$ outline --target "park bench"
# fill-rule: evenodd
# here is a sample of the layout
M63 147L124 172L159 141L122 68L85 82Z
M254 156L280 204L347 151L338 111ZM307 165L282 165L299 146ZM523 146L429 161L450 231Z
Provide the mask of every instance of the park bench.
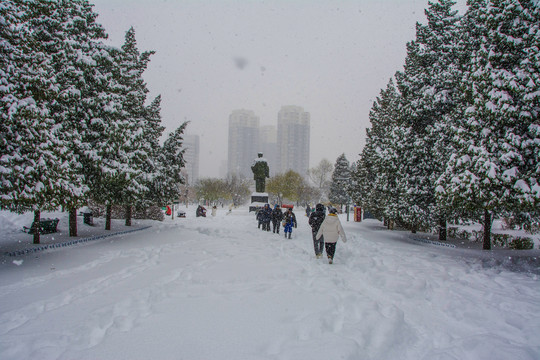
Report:
M42 234L46 234L53 233L57 232L57 226L59 221L60 220L56 218L54 219L40 219L38 228L35 223L34 221L30 227L23 227L24 231L30 234L34 234L37 228L39 229L39 233Z

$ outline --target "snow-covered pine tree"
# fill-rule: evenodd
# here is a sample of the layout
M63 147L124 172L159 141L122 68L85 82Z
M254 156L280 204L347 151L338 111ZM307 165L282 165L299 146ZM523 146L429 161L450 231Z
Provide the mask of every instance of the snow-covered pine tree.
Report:
M435 182L443 170L449 153L440 146L446 142L440 140L444 134L438 124L444 119L444 115L453 110L458 83L455 68L458 59L457 44L459 40L459 22L460 18L452 8L456 2L452 0L439 0L435 2L429 2L429 6L425 13L428 21L426 25L417 24L416 40L408 44L408 51L404 71L396 75L403 102L403 114L401 126L405 135L397 144L405 154L403 158L398 184L403 189L401 198L401 217L411 228L414 233L419 226L425 229L433 227L435 223L441 223L440 239L446 239L446 220L440 218L445 214L439 207L434 196Z
M123 100L122 86L118 85L120 49L112 47L102 47L102 56L96 61L99 73L97 87L100 96L95 99L94 108L90 122L86 124L85 143L93 146L85 152L84 166L87 183L91 190L91 196L97 202L106 205L106 220L105 229L110 230L112 205L120 203L120 196L122 189L126 187L129 180L130 169L127 160L125 145L131 137L128 125L123 116L122 104Z
M147 189L143 196L137 200L136 207L141 208L146 208L152 205L160 204L158 193L153 187L154 179L157 175L159 164L159 159L161 151L161 147L159 141L165 129L165 128L161 123L161 96L159 95L154 99L150 105L146 107L145 117L146 119L143 130L145 141L144 145L146 148L147 156L146 161L143 165L143 174L145 185Z
M179 198L179 185L183 184L185 181L181 171L185 164L183 156L185 151L183 148L183 135L188 122L185 122L173 132L169 134L162 147L158 159L157 173L153 180L153 188L158 198L158 205L166 205Z
M396 174L399 161L396 155L394 145L394 137L400 106L400 96L395 87L393 80L389 80L386 89L382 90L371 108L369 116L372 128L366 129L366 143L358 160L356 171L351 174L352 182L350 193L353 201L378 217L391 218L395 219L397 215L390 211L392 203L397 203Z
M77 236L77 225L76 214L77 208L87 203L89 188L86 184L82 167L82 160L85 151L89 151L93 145L84 142L86 128L86 124L90 122L95 99L97 95L95 79L99 74L94 57L99 57L102 47L102 40L107 37L104 28L96 22L97 14L93 12L92 7L86 0L63 0L48 4L56 22L47 24L54 29L55 37L48 42L48 50L54 52L53 62L60 95L52 105L52 113L59 128L58 137L66 144L68 151L62 153L62 172L66 180L58 183L62 186L62 193L58 201L64 207L68 209L70 216L70 236Z
M2 142L1 147L2 207L16 212L34 211L34 225L39 226L41 210L54 209L60 204L59 200L71 182L71 174L64 172L65 153L69 151L66 143L62 137L62 128L55 118L52 109L61 91L56 76L55 57L62 56L61 49L50 47L61 35L58 30L57 4L46 0L16 1L7 0L2 2L1 11L6 23L1 25L2 47L6 52L1 54L2 68L7 77L2 79L1 91L5 92L2 97ZM34 231L34 243L40 243L39 231Z
M341 154L336 160L336 162L334 166L334 170L332 174L329 197L330 202L341 205L348 204L350 200L349 195L347 190L349 185L351 181L350 164L346 158L345 154Z
M439 180L438 196L450 206L463 208L473 213L483 213L484 238L483 249L491 249L490 233L493 215L536 208L539 197L538 176L538 159L540 148L538 120L539 102L538 61L539 57L538 6L529 0L471 0L466 16L467 31L463 37L476 36L470 63L464 72L462 81L464 88L458 115L453 121L453 145L455 153L451 157L446 170Z
M147 123L147 110L145 103L148 90L142 75L146 69L151 55L155 53L154 51L139 52L135 37L135 31L132 26L126 33L125 40L119 58L120 71L118 79L123 97L123 107L122 120L128 141L125 143L124 160L129 166L130 171L126 173L127 181L121 190L120 203L126 207L126 225L131 226L131 210L133 205L143 198L147 191L144 170L152 151L145 132L149 127Z

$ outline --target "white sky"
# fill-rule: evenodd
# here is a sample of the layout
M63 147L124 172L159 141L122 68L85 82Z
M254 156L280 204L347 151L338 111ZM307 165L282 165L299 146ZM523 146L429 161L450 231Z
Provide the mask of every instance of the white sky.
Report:
M370 109L375 99L395 72L402 69L406 53L406 43L414 38L416 22L426 23L424 11L428 0L289 1L125 0L91 0L99 16L98 21L107 29L112 45L121 46L129 26L135 27L139 50L156 50L144 77L150 90L149 101L158 95L162 95L162 120L169 133L186 120L190 121L186 134L200 134L200 177L218 177L221 164L227 160L228 117L233 109L251 109L261 118L261 125L276 125L278 112L282 105L299 105L311 114L311 143L310 166L314 166L325 157L333 163L341 153L345 153L349 161L356 161L362 148ZM464 10L466 0L459 0L456 9Z

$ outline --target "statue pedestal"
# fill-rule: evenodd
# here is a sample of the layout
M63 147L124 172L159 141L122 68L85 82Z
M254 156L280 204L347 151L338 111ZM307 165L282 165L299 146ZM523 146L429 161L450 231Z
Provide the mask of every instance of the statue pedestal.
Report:
M268 193L263 193L253 192L251 196L251 204L249 208L249 212L253 211L257 211L258 209L263 207L264 205L268 203L268 197L269 199Z

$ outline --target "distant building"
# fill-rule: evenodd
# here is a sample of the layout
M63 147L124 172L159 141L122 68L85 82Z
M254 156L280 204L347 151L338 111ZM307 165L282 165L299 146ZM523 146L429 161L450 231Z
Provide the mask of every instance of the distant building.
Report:
M309 168L310 150L310 112L305 112L302 107L290 105L288 106L283 106L278 113L277 142L277 163L279 170L278 172L283 173L290 169L296 171L302 176L306 176Z
M229 117L228 157L228 175L236 175L243 178L252 178L251 166L259 151L259 119L252 110L233 110Z
M184 138L183 148L186 149L184 153L185 167L185 172L187 175L187 184L192 185L198 181L199 177L199 135L185 135Z
M266 159L270 169L270 176L273 176L280 171L277 166L277 130L275 126L267 125L269 126L261 126L259 130L259 152L262 152L265 159Z

